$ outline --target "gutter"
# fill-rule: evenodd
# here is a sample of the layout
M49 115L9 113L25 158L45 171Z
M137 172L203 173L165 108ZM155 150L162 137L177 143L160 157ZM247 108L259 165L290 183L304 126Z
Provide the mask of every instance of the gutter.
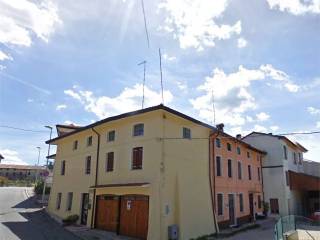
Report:
M215 147L214 141L213 141L211 145L211 139L216 139L217 136L218 138L219 132L218 130L217 132L213 133L212 132L209 136L209 180L211 197L212 209L213 214L214 222L216 232L216 236L219 232L219 227L217 223L215 207L216 204L215 201L215 159L214 161L215 153L214 151ZM211 151L211 146L212 144L212 154ZM213 175L213 180L212 178ZM211 165L212 163L212 167Z
M100 135L92 126L92 131L97 135L98 139L97 148L96 159L96 163L95 180L94 185L96 186L98 181L98 177L99 161L100 143ZM92 204L91 219L91 228L94 228L93 220L95 213L96 194L96 189L94 187L93 192L93 200Z

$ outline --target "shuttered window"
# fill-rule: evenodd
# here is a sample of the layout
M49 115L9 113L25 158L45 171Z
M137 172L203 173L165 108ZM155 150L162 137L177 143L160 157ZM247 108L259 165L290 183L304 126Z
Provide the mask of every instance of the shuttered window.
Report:
M65 161L64 159L61 163L61 175L65 175Z
M229 143L227 143L227 150L229 151L233 150L231 148L231 144Z
M221 140L218 138L216 138L216 147L219 148L221 147Z
M91 172L91 156L87 156L86 158L85 167L85 174L90 174Z
M132 155L132 168L133 170L138 169L142 169L143 153L143 147L135 147L137 148L133 148Z
M188 128L183 127L183 138L187 139L191 139L191 130Z
M110 172L113 171L114 167L114 152L109 152L107 153L106 166L106 172Z
M239 195L239 204L240 212L243 212L244 208L243 207L243 195L241 192Z
M250 181L252 179L251 172L251 167L252 166L248 165L248 177Z
M260 175L260 168L258 166L257 171L258 175L257 173L258 176L258 180L259 182L261 178Z
M258 196L258 208L261 208L262 206L261 196L259 194Z
M61 205L62 193L58 193L57 196L56 209L60 209Z
M242 178L242 169L241 162L238 162L238 179L241 180Z
M217 203L218 211L218 215L223 215L223 194L217 194Z
M230 158L228 161L228 177L231 178L232 178L232 161Z
M73 193L71 192L69 192L67 198L67 211L69 211L73 208L72 207Z
M221 168L221 158L222 157L218 156L216 158L216 174L217 176L221 176L221 171L222 173Z

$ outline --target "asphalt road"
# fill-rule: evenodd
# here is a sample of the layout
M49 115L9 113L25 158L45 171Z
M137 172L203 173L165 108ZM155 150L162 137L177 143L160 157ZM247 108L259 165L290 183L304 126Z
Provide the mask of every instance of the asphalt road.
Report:
M38 207L30 196L31 190L30 188L16 187L0 187L0 240L76 240L80 240L77 237L65 230L45 213L43 209Z

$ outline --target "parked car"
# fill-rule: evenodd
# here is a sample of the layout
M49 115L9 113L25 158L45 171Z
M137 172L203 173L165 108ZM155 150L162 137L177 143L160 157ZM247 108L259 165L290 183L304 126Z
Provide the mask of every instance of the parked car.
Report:
M316 221L320 221L320 210L319 210L315 211L315 212L311 214L310 218Z

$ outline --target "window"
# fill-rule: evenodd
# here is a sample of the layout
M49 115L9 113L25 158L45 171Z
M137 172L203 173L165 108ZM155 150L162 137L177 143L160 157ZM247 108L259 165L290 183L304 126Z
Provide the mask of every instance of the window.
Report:
M216 158L216 174L217 176L221 176L221 171L222 173L221 168L221 158L222 157L218 156Z
M70 211L72 207L73 193L71 192L69 192L67 198L67 209L65 210Z
M191 139L191 130L188 128L183 127L183 138L187 139Z
M240 212L243 212L244 211L243 204L243 195L241 192L239 195L239 204Z
M287 159L287 147L285 146L283 146L284 159L288 160Z
M258 208L261 208L262 206L261 196L259 194L258 196Z
M258 166L257 171L258 181L260 181L260 168Z
M289 186L289 175L287 170L285 173L286 177L285 175L286 179L286 185Z
M302 153L300 151L298 154L299 162L299 164L302 164Z
M297 164L297 157L296 152L293 152L293 158L294 164Z
M61 175L65 175L65 166L66 164L64 159L61 163Z
M237 154L240 155L241 154L241 150L239 146L237 148Z
M250 158L250 153L251 152L247 151L247 158Z
M142 169L143 152L143 147L135 147L137 148L133 148L132 155L132 168L133 170L138 169Z
M134 125L133 132L133 136L143 136L144 134L144 124L141 123L139 124Z
M218 211L218 215L223 215L223 194L219 194L221 193L217 194L217 203Z
M56 209L60 209L61 205L62 193L58 193L57 195L56 208Z
M108 152L107 154L106 165L105 170L106 168L106 172L110 172L113 171L114 167L114 152Z
M221 147L221 140L218 138L216 138L216 147L219 148Z
M90 174L91 170L91 156L87 156L86 158L85 165L85 174Z
M92 146L92 136L89 136L87 139L87 146Z
M73 142L73 150L76 150L78 147L78 141L77 140Z
M109 131L107 134L107 140L108 142L115 141L115 130L111 130L113 131Z
M232 178L232 160L230 159L228 159L228 177L231 178Z
M248 177L250 181L252 179L251 174L251 167L252 166L248 165Z
M231 144L229 143L227 143L227 150L230 151L231 151Z
M242 178L242 169L241 162L238 162L238 179L241 180Z

